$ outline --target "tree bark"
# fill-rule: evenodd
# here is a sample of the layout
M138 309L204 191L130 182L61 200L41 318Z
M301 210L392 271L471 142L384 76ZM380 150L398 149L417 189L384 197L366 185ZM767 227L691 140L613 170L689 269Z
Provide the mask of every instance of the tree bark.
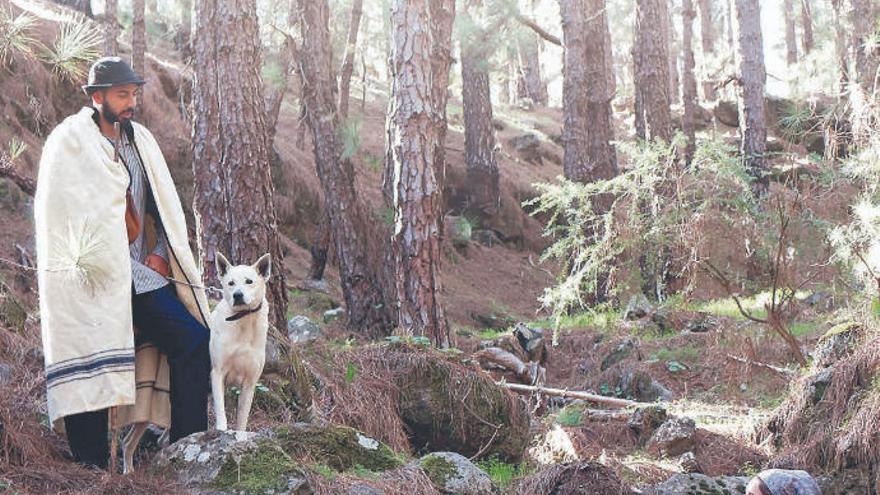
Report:
M669 19L666 0L637 0L637 11L633 51L636 100L636 126L638 138L648 140L660 139L666 141L671 139L670 90L668 33L667 27Z
M754 190L760 194L766 192L768 185L767 169L765 153L767 133L764 108L764 92L766 77L763 49L763 39L760 21L760 7L759 0L735 0L737 37L738 42L737 57L739 77L739 102L741 145L741 153L747 167L754 180Z
M363 0L353 0L351 9L348 36L342 63L339 85L339 115L342 120L346 119L348 115L350 85L354 64L354 59L360 22L363 10L362 8Z
M679 71L679 53L682 51L678 45L677 34L672 17L672 10L669 10L664 28L667 32L666 37L669 50L669 100L670 104L677 104L681 102L681 79ZM672 2L670 2L670 7L672 6Z
M343 156L343 147L338 130L340 125L336 107L337 102L332 62L332 49L329 27L329 6L327 0L298 0L302 38L302 47L298 62L302 79L304 105L306 109L306 118L312 133L317 172L324 192L326 209L338 260L342 288L347 308L349 329L371 337L379 337L388 334L392 326L389 306L383 298L378 272L369 264L370 242L366 219L354 182L354 168L351 160Z
M682 129L688 141L685 150L685 161L689 166L696 150L695 123L695 115L698 104L697 87L696 80L694 76L695 66L695 59L693 47L693 25L696 15L693 4L693 0L682 0L682 11L683 31L682 38L684 57L683 73L684 77L683 86L683 110Z
M713 27L714 23L712 8L712 0L698 0L700 12L701 38L701 42L703 58L703 65L707 66L707 60L714 57L715 53L715 35ZM710 80L706 80L702 82L703 93L705 101L714 101L717 97L717 93L714 82ZM704 71L704 74L708 74L708 66Z
M274 270L268 286L272 320L277 328L286 329L287 296L274 202L274 189L270 172L270 156L263 87L260 75L261 60L255 0L195 0L194 73L193 105L195 109L193 131L194 204L204 271L208 284L216 280L214 264L216 252L221 251L235 263L252 263L265 253L271 253Z
M331 238L331 230L329 212L329 206L325 204L319 223L315 238L310 249L311 260L308 277L309 279L317 281L323 280L325 271Z
M839 75L839 86L838 91L841 96L845 93L849 80L849 62L846 32L843 23L844 16L843 13L843 4L845 0L832 0L832 4L834 11L835 45Z
M873 92L877 75L878 65L880 61L880 50L869 41L876 26L876 13L872 7L872 0L851 0L852 9L853 37L853 45L855 49L855 72L858 83L868 93Z
M802 36L803 50L804 55L810 54L814 46L813 27L813 22L810 4L810 0L801 0L801 12L802 28L803 32Z
M783 10L785 29L786 60L788 65L793 65L797 63L798 58L797 51L796 28L794 9L794 0L784 0L783 5Z
M178 0L179 4L179 9L181 13L181 20L174 38L175 47L184 59L188 59L191 55L192 6L192 0Z
M133 70L143 78L146 78L145 56L146 48L145 9L145 4L144 0L133 0L132 49L131 65ZM138 102L140 113L142 117L146 108L146 103L143 92Z
M604 33L605 64L606 64L605 70L607 77L607 90L610 97L613 101L617 91L616 69L615 68L613 46L607 12L603 16L605 20Z
M541 77L539 54L540 39L532 32L522 30L517 40L518 65L519 69L517 88L517 99L529 98L535 105L546 106L548 97L547 87Z
M465 24L473 29L461 37L461 59L462 93L465 134L465 151L467 174L467 198L468 210L476 214L482 219L492 218L497 214L500 200L499 185L499 173L495 155L495 140L492 119L493 112L491 101L489 71L489 60L493 53L492 33L486 23L480 21L488 17L482 0L466 0L464 10Z
M428 337L437 347L449 347L450 333L440 298L442 288L439 221L442 182L438 179L436 161L443 158L441 153L445 131L445 108L450 56L451 33L455 6L454 0L393 0L392 5L392 88L388 119L388 157L392 164L395 219L392 246L400 328L410 334Z
M564 42L563 112L564 116L563 136L564 152L563 164L565 177L570 180L585 183L612 178L618 174L616 151L612 144L614 137L611 103L612 97L608 89L605 58L606 54L604 32L607 21L605 13L605 0L559 0Z
M91 6L91 0L55 0L55 3L69 7L91 18L93 17L93 12Z
M104 56L116 56L118 52L118 39L120 28L117 12L117 0L105 0L105 10L103 15L104 33L104 37L103 52Z
M278 54L281 76L281 80L274 84L267 85L266 96L267 125L269 132L269 141L271 145L274 141L281 105L290 85L291 73L294 67L297 50L296 42L292 36L287 36ZM288 16L287 20L288 28L292 28L296 23L298 18L295 0L288 0Z

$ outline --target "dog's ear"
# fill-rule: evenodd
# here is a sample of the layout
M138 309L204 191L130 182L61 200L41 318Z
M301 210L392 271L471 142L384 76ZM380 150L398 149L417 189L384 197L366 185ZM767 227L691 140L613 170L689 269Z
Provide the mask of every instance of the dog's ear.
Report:
M254 265L255 270L258 272L263 279L268 279L271 274L271 257L269 253L267 253L260 257Z
M230 267L230 263L224 255L218 251L214 254L216 254L215 260L215 264L217 275L220 279L221 278L226 275Z

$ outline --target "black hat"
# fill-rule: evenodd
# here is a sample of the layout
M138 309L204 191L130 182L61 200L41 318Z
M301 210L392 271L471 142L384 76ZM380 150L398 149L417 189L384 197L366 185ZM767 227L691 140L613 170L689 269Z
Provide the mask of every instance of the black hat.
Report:
M136 74L130 66L119 57L103 57L95 62L90 68L88 76L88 84L81 87L86 94L90 94L96 90L122 85L131 84L144 85L146 81Z

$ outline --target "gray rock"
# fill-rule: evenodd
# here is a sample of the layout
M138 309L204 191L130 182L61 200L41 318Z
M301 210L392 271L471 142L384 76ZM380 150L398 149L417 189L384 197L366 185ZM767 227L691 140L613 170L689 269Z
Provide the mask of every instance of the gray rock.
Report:
M317 280L315 279L306 279L302 285L304 290L311 291L315 291L324 293L329 295L330 289L329 283L324 279Z
M622 375L619 384L619 386L625 396L629 396L638 401L647 402L652 402L657 400L666 401L672 400L673 394L661 383L644 371L628 369Z
M541 142L538 136L532 133L526 133L512 138L507 141L512 146L521 159L534 164L543 165L541 149Z
M827 367L833 364L842 358L850 354L862 328L859 324L852 322L847 322L835 326L829 330L821 337L812 354L814 362L818 367Z
M700 313L695 319L687 321L684 326L683 331L690 333L703 333L712 331L720 325L718 318L708 314Z
M681 455L678 460L679 466L683 473L701 473L702 469L698 462L694 453L689 451Z
M655 431L647 445L647 450L655 455L664 455L670 457L674 457L694 449L696 429L694 420L687 418L674 418L668 420Z
M647 298L644 294L639 293L631 296L628 302L623 315L625 320L635 321L653 313L653 308Z
M345 312L343 308L336 308L323 312L323 319L324 323L329 323L341 317Z
M636 409L627 422L627 426L634 432L641 442L648 440L659 427L668 419L666 409L660 406L650 406L646 407L641 407Z
M822 400L829 385L830 385L833 378L833 368L829 367L811 376L808 380L809 391L812 404L814 405Z
M489 229L472 230L472 239L476 242L487 247L491 247L502 244L502 240L496 231Z
M422 457L418 464L428 476L436 488L444 495L495 495L500 493L498 487L494 485L490 477L465 457L457 453L451 452L435 452Z
M602 361L600 368L603 371L611 367L630 356L635 347L635 344L632 339L626 339L615 347Z
M715 494L744 495L750 477L743 477L722 476L713 478L700 474L675 474L666 481L653 487L653 491L645 491L654 495L704 495Z
M321 333L320 328L307 317L302 315L297 315L290 319L287 324L287 331L290 342L295 344L300 343L304 343L315 340L320 337Z
M4 363L0 363L0 385L4 385L10 382L12 378L12 373L13 371L11 366Z
M824 291L819 291L811 294L802 300L804 302L811 306L819 309L823 311L829 311L834 309L834 296Z

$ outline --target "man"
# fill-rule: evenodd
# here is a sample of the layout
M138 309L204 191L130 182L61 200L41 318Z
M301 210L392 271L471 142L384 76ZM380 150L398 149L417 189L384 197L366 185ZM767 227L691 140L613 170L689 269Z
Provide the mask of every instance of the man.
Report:
M770 469L761 472L749 481L746 491L746 495L821 495L821 491L815 481L807 472L800 470L792 470Z
M170 404L170 441L207 428L207 398L210 368L206 322L207 304L204 291L196 288L201 279L188 243L183 210L163 156L150 131L132 120L144 80L118 57L105 57L92 65L84 90L92 103L57 126L48 137L41 158L35 202L35 219L42 335L45 358L49 416L54 428L65 430L74 460L87 466L106 467L109 457L108 424L119 406L130 412L121 423L149 420L160 405L138 403L134 409L148 408L141 416L129 411L144 387L162 396L157 399ZM156 375L143 377L140 351L151 347L166 354L170 368L170 390L158 384ZM148 216L154 220L155 233L147 234ZM155 239L155 247L148 249L148 239ZM166 275L180 283L170 284ZM136 364L135 341L139 344Z

